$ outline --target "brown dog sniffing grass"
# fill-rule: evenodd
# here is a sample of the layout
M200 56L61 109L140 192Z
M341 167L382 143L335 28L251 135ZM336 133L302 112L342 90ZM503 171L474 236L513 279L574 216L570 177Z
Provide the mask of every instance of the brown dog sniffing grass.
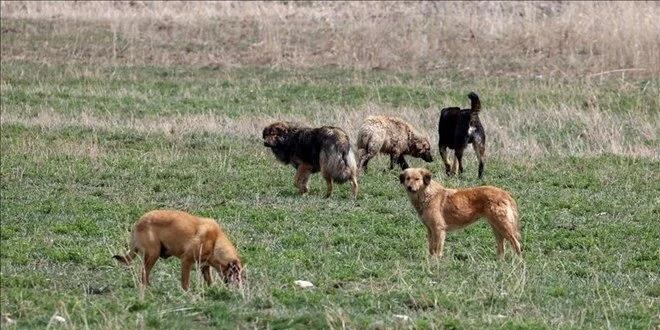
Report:
M439 183L431 179L431 174L428 170L421 168L410 168L401 172L399 178L401 184L405 187L410 200L427 229L427 236L430 255L442 257L444 243L446 232L465 227L473 223L478 219L484 217L490 225L496 238L498 258L502 258L504 251L504 240L508 240L515 252L520 256L522 250L518 228L518 215L516 202L507 192L496 187L489 186L461 189L446 189Z
M209 286L212 282L210 267L214 268L224 279L225 283L240 286L242 281L242 265L236 250L216 221L212 219L199 217L181 211L165 210L155 210L147 213L140 218L133 227L129 254L125 256L116 255L112 257L127 266L138 253L142 256L143 264L141 272L141 283L149 286L149 273L159 257L164 259L174 255L181 260L181 286L184 290L188 289L190 271L194 263L201 265L201 270L205 281Z

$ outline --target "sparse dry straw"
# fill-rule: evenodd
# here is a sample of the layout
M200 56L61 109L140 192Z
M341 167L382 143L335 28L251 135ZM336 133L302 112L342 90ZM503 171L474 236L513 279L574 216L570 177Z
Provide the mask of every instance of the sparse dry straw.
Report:
M53 27L38 32L55 37L78 32L83 34L92 25L106 32L89 38L105 38L102 47L84 37L68 45L49 44L37 54L26 54L31 48L20 42L1 45L4 60L29 56L50 56L53 60L104 63L173 65L188 64L228 67L251 65L263 65L285 67L307 67L331 65L347 68L408 70L417 71L449 70L481 75L539 74L565 76L622 74L644 76L657 76L660 70L660 4L653 2L343 2L145 2L141 1L95 2L12 2L2 1L2 19L46 19Z

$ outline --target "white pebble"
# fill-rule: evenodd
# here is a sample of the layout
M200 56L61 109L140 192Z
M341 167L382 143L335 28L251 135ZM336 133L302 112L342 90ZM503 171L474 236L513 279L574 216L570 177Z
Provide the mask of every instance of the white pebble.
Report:
M403 321L409 321L410 319L410 317L406 315L395 314L392 316L396 319Z
M65 323L66 321L66 319L65 318L58 315L54 315L51 319L51 321L54 321L58 323Z
M302 288L311 288L315 286L311 283L312 282L301 280L297 280L293 282L295 283L294 284Z

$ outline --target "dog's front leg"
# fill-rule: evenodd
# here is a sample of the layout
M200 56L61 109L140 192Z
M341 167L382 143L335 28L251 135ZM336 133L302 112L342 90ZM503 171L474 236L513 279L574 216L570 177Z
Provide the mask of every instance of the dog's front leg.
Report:
M460 147L455 150L455 162L459 163L458 164L458 173L460 176L463 172L462 160L464 151L464 147Z
M409 168L409 166L404 157L404 155L400 155L397 157L397 161L402 170Z
M425 226L427 230L427 240L429 253L432 257L433 253L434 239L434 235L430 227L426 225Z
M437 236L436 247L436 251L438 258L442 258L443 256L444 243L446 235L446 231L442 228L437 228Z
M211 285L212 283L212 279L210 271L210 266L206 265L201 268L201 269L203 276L204 279L207 285Z
M436 256L440 259L442 256L445 237L445 227L444 222L441 215L434 209L432 209L422 214L422 218L425 225L426 225L429 232L430 239L429 240L429 252L431 256Z
M182 289L187 291L189 286L189 277L190 273L193 263L193 261L188 258L183 258L181 262L181 285Z
M443 250L445 235L445 231L435 227L430 230L430 235L431 239L429 241L429 251L430 255L438 258L442 258L443 254Z
M326 181L327 186L327 190L325 196L323 197L328 198L331 196L333 189L333 180L331 174L327 173L323 173L325 174L323 175Z
M303 164L302 164L298 166L297 171L294 177L295 184L301 194L305 194L308 190L308 186L307 186L310 174L311 174L311 170L307 165Z

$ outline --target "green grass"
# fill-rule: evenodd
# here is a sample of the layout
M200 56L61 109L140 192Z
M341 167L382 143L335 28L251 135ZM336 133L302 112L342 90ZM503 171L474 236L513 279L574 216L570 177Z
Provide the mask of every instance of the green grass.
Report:
M77 114L84 112L102 116L109 113L140 117L159 115L214 113L234 117L264 113L264 109L276 114L314 115L310 103L326 107L354 107L371 102L393 107L434 108L445 104L468 106L467 93L473 89L482 95L484 109L514 108L518 111L534 111L538 109L556 108L560 99L562 106L579 109L593 107L606 112L642 114L657 114L660 104L657 94L660 89L660 80L656 79L622 83L611 81L600 82L545 79L483 78L469 79L459 76L442 74L418 75L323 69L313 70L276 70L254 69L221 70L205 68L114 67L108 66L40 65L18 61L3 62L3 85L2 102L11 108L17 107L26 114L35 114L47 108L65 114Z
M131 67L72 65L42 65L27 61L3 61L1 81L3 121L0 138L1 293L2 313L16 320L20 328L46 327L53 313L66 317L71 328L186 328L393 328L629 328L646 329L660 326L659 312L660 226L660 174L657 157L629 156L606 153L583 155L572 150L576 137L592 127L581 127L582 123L549 126L537 110L564 107L586 114L617 114L613 118L635 118L620 125L622 145L642 143L657 151L658 80L640 81L523 80L490 78L470 79L458 75L430 76L328 69L292 70ZM360 198L352 202L347 185L338 186L331 199L322 199L325 186L318 174L312 178L310 195L300 197L293 185L293 168L279 164L261 144L260 129L246 124L282 116L319 123L329 113L336 114L373 104L378 107L418 109L434 120L415 122L423 127L435 127L436 108L448 104L466 104L465 93L477 89L484 99L484 114L505 124L520 115L530 119L517 126L496 127L495 122L484 122L491 138L484 182L476 180L476 162L471 152L466 157L464 177L446 179L439 163L425 164L413 158L412 166L428 166L447 187L493 184L509 190L519 203L525 258L496 261L494 237L484 222L448 235L444 260L427 259L425 232L398 183L398 171L386 171L387 157L376 158L368 174L360 177ZM141 214L156 208L175 208L218 219L235 243L246 265L246 289L230 290L220 284L207 289L196 275L189 293L179 290L179 263L175 260L159 261L153 274L153 285L142 296L135 287L135 271L119 267L110 256L125 251L131 225ZM152 119L193 118L202 113L244 120L236 131L230 122L216 124L217 131L199 129L164 131L132 128L112 118L128 118L147 123ZM540 144L556 144L564 152L528 157L525 148L502 156L516 141L497 140L501 131L523 131ZM71 118L66 122L33 122L29 119L55 113ZM317 288L302 291L292 284L297 278L312 281ZM633 123L645 123L657 131L639 130ZM409 315L411 321L395 321L393 314ZM83 122L88 115L101 126ZM357 124L346 120L340 126ZM597 104L584 105L591 98Z
M660 180L657 161L606 155L595 157L551 157L531 160L494 158L487 163L486 183L508 188L519 203L525 254L522 262L512 257L497 263L492 233L484 222L448 235L444 260L427 260L424 232L397 180L397 171L382 171L387 162L383 156L373 164L371 173L360 178L361 194L355 203L348 198L348 185L340 186L330 200L321 198L324 186L318 175L313 177L309 196L299 197L292 183L293 169L277 164L254 135L241 138L210 134L171 136L118 130L102 131L76 127L48 129L5 123L2 128L1 208L2 312L12 316L22 328L44 327L56 311L77 327L126 328L141 324L154 328L211 327L307 328L351 326L477 328L649 328L658 327L660 232L658 228ZM205 289L197 277L189 294L178 288L178 261L160 261L155 268L153 285L141 299L135 287L133 273L116 265L109 256L125 250L129 226L144 212L156 208L176 208L219 219L235 242L246 264L247 286L243 291L230 290L221 285ZM429 166L448 187L476 185L474 159L469 158L465 177L446 180L437 162ZM293 287L294 279L311 280L317 287L306 291ZM410 315L410 324L394 320L393 314ZM90 145L98 152L86 154Z

